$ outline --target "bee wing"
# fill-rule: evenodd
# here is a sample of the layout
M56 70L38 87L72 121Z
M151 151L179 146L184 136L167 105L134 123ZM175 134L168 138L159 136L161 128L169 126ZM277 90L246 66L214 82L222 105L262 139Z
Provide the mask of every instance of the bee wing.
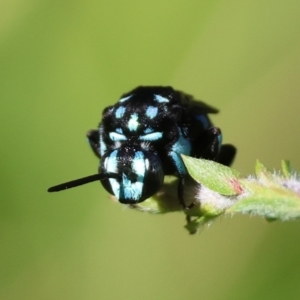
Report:
M207 104L199 100L194 99L194 97L193 96L180 91L177 91L177 94L180 99L182 103L182 105L186 106L191 113L195 115L206 114L213 113L217 113L220 111L214 107Z

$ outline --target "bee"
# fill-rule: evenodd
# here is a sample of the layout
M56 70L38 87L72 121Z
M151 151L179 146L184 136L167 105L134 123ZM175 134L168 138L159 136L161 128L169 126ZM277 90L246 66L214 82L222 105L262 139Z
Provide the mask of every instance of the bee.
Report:
M178 179L178 200L184 208L189 208L193 205L185 205L183 194L185 179L188 173L180 154L182 154L198 158L202 158L216 161L225 165L230 165L234 158L236 151L235 147L231 145L222 145L222 136L221 131L218 127L214 127L207 114L219 112L218 110L200 101L196 101L192 96L180 91L175 90L171 87L151 86L140 86L121 96L117 103L104 109L101 122L96 130L90 130L87 134L88 141L94 153L100 160L98 174L93 175L54 186L48 189L49 193L71 188L91 182L100 180L103 186L108 192L116 197L120 203L129 204L137 204L156 194L162 187L165 175L175 175Z

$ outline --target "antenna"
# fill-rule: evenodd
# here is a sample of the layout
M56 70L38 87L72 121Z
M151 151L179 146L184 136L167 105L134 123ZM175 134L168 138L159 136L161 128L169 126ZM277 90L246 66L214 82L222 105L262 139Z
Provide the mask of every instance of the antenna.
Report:
M99 173L101 174L96 174L85 177L67 182L51 187L48 190L48 192L56 192L76 187L82 185L92 182L105 179L112 178L119 179L120 177L120 175L115 173Z

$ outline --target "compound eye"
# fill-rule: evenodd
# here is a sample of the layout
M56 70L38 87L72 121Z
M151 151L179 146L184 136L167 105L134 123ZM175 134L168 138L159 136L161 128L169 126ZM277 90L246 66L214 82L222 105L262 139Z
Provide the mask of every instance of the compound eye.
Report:
M159 139L162 138L163 134L162 132L153 132L142 136L141 135L139 139L143 141L154 141Z
M109 136L112 141L123 141L127 140L126 136L122 134L115 132L111 132L110 131Z

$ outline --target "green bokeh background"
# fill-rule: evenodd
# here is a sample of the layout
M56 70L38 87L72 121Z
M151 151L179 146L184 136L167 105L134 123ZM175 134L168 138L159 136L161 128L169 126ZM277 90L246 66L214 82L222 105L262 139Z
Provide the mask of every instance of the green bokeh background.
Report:
M290 158L295 169L300 170L299 146L300 72L300 1L257 0L123 1L74 1L1 0L0 5L0 79L1 125L0 290L0 300L38 299L300 299L299 271L300 261L300 223L268 223L261 219L247 216L219 219L210 228L205 228L196 236L189 236L183 228L184 219L182 214L177 213L158 216L135 212L108 200L107 194L98 183L56 194L47 194L46 190L50 185L94 173L98 163L85 141L86 130L97 127L103 107L115 102L121 94L139 85L171 85L192 94L221 109L221 114L213 117L214 122L223 129L225 142L235 143L239 151L234 167L246 174L253 172L256 157L270 168L279 167L281 158Z

